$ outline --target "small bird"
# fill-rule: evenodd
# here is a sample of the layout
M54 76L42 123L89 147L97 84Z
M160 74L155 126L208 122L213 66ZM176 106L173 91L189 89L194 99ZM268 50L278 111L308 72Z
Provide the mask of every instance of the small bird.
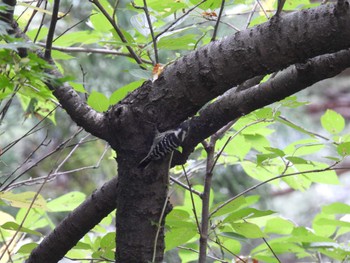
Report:
M162 133L157 132L150 150L145 158L139 163L138 168L144 168L148 166L151 161L163 159L166 155L174 150L181 145L184 140L188 134L189 130L189 123L185 121L179 128L171 130L166 131Z

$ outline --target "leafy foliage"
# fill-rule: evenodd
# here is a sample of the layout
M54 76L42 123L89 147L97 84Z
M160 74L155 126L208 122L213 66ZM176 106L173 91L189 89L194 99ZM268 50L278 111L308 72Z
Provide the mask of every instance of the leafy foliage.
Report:
M287 109L296 109L307 104L297 100L296 96L292 96L270 107L263 108L241 118L216 141L215 150L217 161L213 177L214 181L220 181L220 168L228 173L231 181L236 182L237 176L228 169L237 166L243 175L251 178L241 193L229 192L225 200L221 199L220 190L228 192L228 185L218 190L210 190L208 256L217 261L217 254L222 261L251 258L261 262L278 262L277 256L288 256L300 260L314 260L320 254L329 259L343 261L350 257L350 253L346 239L350 230L350 206L339 202L323 205L312 221L312 227L301 226L269 208L263 208L263 194L254 192L262 186L268 185L268 191L286 189L307 191L316 184L339 185L339 180L334 167L350 154L350 135L345 133L346 122L344 117L332 110L327 110L319 119L326 136L315 133L305 126L294 123L283 117L281 113ZM151 0L147 1L148 8L157 46L155 47L147 17L143 9L144 2L140 0L122 7L116 14L110 0L99 1L104 9L89 6L88 16L80 21L68 21L64 33L55 39L52 55L62 73L75 76L74 82L69 78L71 86L77 91L87 96L87 103L97 111L104 112L142 84L143 79L150 79L156 51L162 53L158 62L166 64L189 51L210 42L221 2L214 0L165 1ZM52 230L63 213L71 211L85 199L85 194L75 190L54 199L25 189L20 192L6 189L0 193L0 210L1 260L10 260L6 250L11 251L11 262L22 262L37 245L44 229ZM53 113L58 103L45 83L54 80L46 72L51 66L32 52L21 58L18 53L23 47L35 51L40 47L9 35L7 26L0 23L0 103L9 102L15 98L21 106L25 118L35 117L40 120L46 116L56 125L56 119ZM190 262L198 259L202 202L203 187L197 182L189 191L174 187L181 197L178 203L166 218L166 250L168 254L174 253L184 262ZM94 71L101 65L96 64L90 53L105 54L102 60L118 55L124 59L114 58L122 69L113 91L106 91L103 76L97 79L102 90L89 90L87 84L96 84L77 77L80 73L71 73L64 61L73 62L77 58L71 53L80 47L87 55L80 59L91 59ZM110 228L113 218L110 214L77 244L66 256L72 258L87 258L101 262L114 259L115 233ZM256 12L249 25L243 25L237 11L244 12L252 8L254 1L226 1L227 12L221 21L222 35L232 34L236 30L232 23L247 26L252 26L268 19L263 12ZM201 177L205 173L202 163L209 156L203 146L199 146L186 167L188 172L194 171ZM27 36L34 42L43 41L49 32L46 27L34 28L27 30ZM298 139L287 138L283 146L273 141L280 126L298 135ZM287 1L286 10L293 10L310 7L308 0ZM127 48L132 48L141 60L141 69L136 66L135 58L130 55ZM116 25L122 25L121 34L116 32L115 27L107 18L103 10L112 18ZM28 15L18 17L19 26L24 28L28 21ZM29 5L29 10L35 9L41 14L52 14L46 10ZM261 1L270 8L277 4L273 1ZM183 174L176 168L171 172L178 175ZM54 79L63 83L68 79Z

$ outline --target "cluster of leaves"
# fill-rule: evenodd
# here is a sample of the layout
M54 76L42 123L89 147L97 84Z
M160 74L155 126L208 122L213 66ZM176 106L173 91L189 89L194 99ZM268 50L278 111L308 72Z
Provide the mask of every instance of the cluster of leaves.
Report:
M54 199L47 201L40 195L34 192L25 192L16 194L11 192L0 192L0 206L11 206L19 209L14 218L10 213L4 211L0 211L0 227L1 239L7 242L2 242L2 247L0 251L0 262L9 262L10 258L12 262L22 262L38 244L35 240L44 237L41 233L43 229L53 230L57 224L51 218L55 215L59 215L59 213L69 212L73 210L85 200L85 195L80 192L71 192ZM107 226L112 225L112 216L110 215L91 231L94 235L94 239L86 235L83 240L76 245L76 248L71 250L66 257L79 258L84 258L88 251L92 254L92 258L104 258L113 259L114 254L113 250L115 246L115 232L107 233ZM11 258L8 252L12 252Z
M260 262L280 262L277 255L286 254L292 254L299 259L310 259L316 261L319 253L336 260L346 260L350 255L346 242L342 241L342 236L350 232L349 213L350 206L342 203L335 203L323 206L321 212L314 217L311 228L300 226L290 220L279 216L277 212L260 210L256 208L260 197L256 195L244 196L263 184L270 183L274 188L283 185L287 185L292 189L301 191L309 189L313 183L334 184L339 184L338 178L333 167L345 158L349 152L349 134L343 134L345 126L345 119L335 111L329 110L321 117L321 124L325 131L329 134L329 138L311 132L281 117L280 111L270 108L264 108L256 111L240 119L233 125L233 129L225 134L221 141L216 144L217 152L222 152L218 163L222 165L240 165L246 174L261 182L243 192L229 199L219 203L213 203L215 193L211 191L210 211L209 215L210 223L209 242L212 258L226 262L233 258L238 258L244 262L248 258L239 256L242 252L242 247L255 239L261 240L261 244L256 246L250 245L250 252L248 256ZM185 196L184 204L175 208L166 219L168 230L166 237L166 246L168 250L180 247L178 253L183 262L190 262L198 258L199 241L199 227L196 222L201 221L201 197L187 192ZM273 147L267 138L275 131L268 126L274 125L278 122L306 136L305 139L294 141L282 149ZM298 103L295 97L290 97L283 101L278 106L297 107L305 103ZM322 152L327 153L331 152L333 156L326 156L319 161ZM195 189L202 193L203 188L196 186Z
M323 206L321 212L314 217L311 228L300 226L288 219L281 217L276 211L258 209L260 195L244 195L258 186L269 182L277 187L282 181L298 191L308 189L312 183L338 184L338 179L329 161L338 162L348 154L349 134L341 135L345 126L344 117L329 109L321 118L321 124L331 137L328 141L319 138L314 134L281 118L280 112L270 108L264 108L242 118L226 133L217 146L217 152L222 152L223 142L230 140L221 155L217 165L240 165L248 175L261 182L244 192L222 202L214 202L215 193L211 190L210 208L209 257L222 261L240 258L243 262L249 257L262 262L278 262L276 255L293 254L298 258L316 258L318 253L337 260L343 260L350 256L350 252L341 237L350 232L349 214L350 206L342 203L335 203ZM16 256L12 258L13 262L20 262L37 244L34 240L42 236L38 230L45 228L53 229L55 224L50 218L53 213L72 211L85 197L82 193L73 192L47 202L42 196L32 192L16 194L9 192L0 192L1 205L20 208L14 218L7 212L1 212L0 229L4 240L12 240L6 244L16 252ZM201 197L186 190L183 204L174 208L166 219L166 251L176 250L182 262L190 262L197 259L199 234L198 224L201 220ZM68 254L68 258L87 258L113 260L115 245L115 233L106 231L113 219L110 214L75 246ZM274 132L271 126L278 121L284 123L311 138L297 141L290 144L283 149L272 147L267 137ZM339 156L326 157L324 162L311 160L314 153L318 153L325 147L333 147ZM251 249L249 254L241 257L242 248L254 240L261 240L257 246L250 245ZM300 104L292 97L282 102L283 105ZM198 192L203 192L203 186L197 185L192 188ZM254 151L254 155L248 154ZM241 145L238 150L237 145Z
M226 133L216 145L217 153L222 151L218 165L240 165L247 175L262 182L260 184L270 183L277 186L283 183L296 190L306 190L314 183L337 184L338 179L332 165L341 161L350 152L350 141L349 134L342 134L345 126L344 117L333 111L327 111L321 118L322 127L329 133L329 138L321 137L281 117L280 112L271 108L264 108L242 118L234 124L233 129ZM349 232L350 226L348 219L350 208L347 204L337 203L324 206L319 214L313 220L312 229L300 226L270 210L260 210L256 208L260 197L256 195L246 196L242 194L220 203L214 203L216 193L211 191L210 218L211 224L209 236L210 256L219 260L229 260L241 254L243 245L251 240L266 240L250 250L249 256L262 262L279 262L275 254L293 254L300 258L315 258L318 253L337 260L345 260L350 253L341 237ZM18 208L14 217L12 212L0 212L0 227L2 248L0 258L5 259L9 250L17 255L10 258L14 262L21 262L37 244L35 240L42 237L39 231L44 228L54 229L55 223L51 220L52 213L71 212L85 197L82 193L73 192L47 202L44 197L33 192L26 192L18 194L9 191L0 193L1 206ZM45 116L54 109L55 105L51 101L55 99L44 83L50 78L43 69L48 68L48 64L30 52L26 58L21 58L15 53L21 48L29 48L35 50L34 46L19 42L4 31L0 31L1 36L0 49L0 101L9 100L16 95L27 115ZM220 1L213 0L203 1L196 14L187 16L185 11L202 2L198 0L182 1L162 1L152 0L147 1L158 48L165 53L165 63L187 51L211 42L210 33L214 24L208 24L214 16L213 10L219 8ZM76 46L107 48L126 54L128 46L133 48L138 56L147 62L142 65L151 71L151 59L155 51L144 11L129 5L123 11L134 12L130 19L130 29L121 30L127 42L121 39L100 9L94 7L88 22L89 29L65 33L54 41L54 45L62 48ZM198 258L198 222L201 212L201 199L196 195L185 192L183 205L175 207L166 219L166 251L176 250L183 262L189 262ZM115 234L107 232L105 226L111 225L112 216L108 216L100 225L95 227L90 234L85 236L67 256L73 258L85 258L114 260ZM89 94L88 103L98 111L105 111L109 106L118 102L129 92L140 86L142 80L137 80L115 91L109 98L104 94L94 91ZM282 149L272 146L268 138L274 131L270 126L276 123L282 123L307 137L292 143ZM32 39L42 40L48 32L45 26L29 31L27 35ZM305 1L289 1L286 8L293 10L297 7L309 7ZM100 0L101 5L110 16L114 18L114 9L107 0ZM73 58L63 52L53 50L52 55L56 61ZM296 107L302 105L292 97L280 103L285 107ZM150 74L140 70L132 70L128 72L139 79L149 78ZM332 156L327 156L322 160L312 158L326 148L332 152ZM82 83L69 83L79 92L87 93ZM252 21L251 26L267 19L264 15L259 15ZM243 1L228 1L227 9ZM196 186L192 189L202 192L204 187ZM143 1L135 1L135 6L143 6ZM254 2L246 1L247 6ZM56 122L52 114L51 121ZM19 19L20 26L24 22Z
M10 104L15 96L20 102L24 111L25 118L33 115L40 118L48 115L48 118L55 123L55 119L53 114L49 115L49 113L52 113L56 106L54 103L49 103L50 101L54 101L55 99L51 92L44 83L52 79L49 74L45 73L45 69L49 68L48 63L33 53L29 53L26 57L21 58L18 53L21 49L25 48L29 50L35 50L35 46L21 41L20 39L13 37L4 32L0 36L0 84L1 90L0 97L0 101L7 100Z

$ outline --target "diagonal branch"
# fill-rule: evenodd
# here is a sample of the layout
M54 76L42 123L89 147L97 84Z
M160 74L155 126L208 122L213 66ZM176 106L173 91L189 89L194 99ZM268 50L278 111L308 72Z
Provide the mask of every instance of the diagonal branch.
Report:
M118 107L124 107L128 108L138 105L138 112L143 120L152 121L157 114L158 129L162 131L176 126L186 119L196 114L200 108L211 100L222 94L231 88L257 75L263 75L278 71L293 64L302 63L309 59L320 55L339 51L350 47L350 9L343 8L340 12L335 5L323 5L316 8L288 14L278 19L274 19L255 27L237 33L221 40L213 42L182 57L166 67L163 72L156 81L146 83L140 88L136 90L124 99ZM112 107L112 111L117 109Z
M118 181L117 177L115 177L95 192L78 207L73 211L40 243L38 247L34 249L26 263L36 263L40 262L51 263L55 263L62 259L67 252L91 229L101 221L105 217L115 209L115 204L117 197L116 192Z
M191 119L191 127L189 136L182 146L183 150L181 156L178 152L174 152L173 165L182 164L186 161L190 153L194 150L195 146L218 130L229 122L260 108L282 99L308 87L321 80L332 77L338 74L348 67L350 67L350 49L340 51L336 53L321 56L310 59L307 63L293 65L280 72L273 78L266 82L248 89L243 90L239 92L235 89L230 90L220 97L214 102L202 110L199 115Z

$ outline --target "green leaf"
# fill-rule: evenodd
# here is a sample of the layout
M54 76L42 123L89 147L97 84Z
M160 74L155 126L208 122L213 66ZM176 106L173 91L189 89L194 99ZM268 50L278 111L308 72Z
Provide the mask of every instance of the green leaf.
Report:
M184 202L183 206L179 206L179 208L184 210L188 212L192 217L193 213L193 206L191 198L189 191L186 191L185 195ZM199 214L200 216L202 209L202 200L199 196L194 194L193 196L195 208L198 216ZM214 193L212 189L211 188L210 193L209 207L211 207L212 204L214 199ZM192 187L192 188L200 192L203 192L204 188L202 185L196 185Z
M21 232L29 234L38 236L42 236L42 234L40 232L32 230L28 228L21 226L18 224L14 222L8 222L2 225L1 224L1 228L8 230L18 231Z
M93 27L97 32L101 32L106 33L110 31L113 27L112 26L107 19L102 13L96 13L90 17L90 21Z
M340 220L325 218L321 218L317 220L317 224L322 225L327 225L341 227L345 227L350 228L350 222L348 222Z
M350 155L350 142L344 142L346 143L342 143L338 145L337 146L337 151L339 154L340 155L344 157Z
M266 236L260 229L257 225L251 223L245 222L243 223L231 223L231 225L237 233L242 235L248 238L259 238L266 237Z
M190 214L185 210L178 207L175 207L168 215L166 218L166 225L169 225L169 227L184 227L184 222L188 221L190 218Z
M230 163L235 163L237 160L237 156L241 161L247 155L251 148L251 147L250 143L246 141L244 136L238 135L234 136L231 140L226 146L223 152L224 154L219 157L225 161L225 162ZM220 151L226 143L230 136L230 133L227 133L224 137L217 141L216 145L215 146L216 151Z
M86 196L83 193L79 192L73 192L75 191L68 193L50 201L47 205L51 212L56 212L71 211L74 209L84 201Z
M333 184L339 184L338 176L334 170L324 170L326 171L305 173L304 176L310 180L310 181L318 183ZM313 164L297 164L295 165L299 171L316 170L320 170L328 168L328 165L324 163L316 162L311 163Z
M178 36L178 34L171 34L167 36L160 38L159 42L158 43L158 48L162 49L173 50L192 50L194 47L196 42L197 36L198 35L191 34L187 34L182 36ZM176 39L176 41L173 40Z
M246 173L253 178L262 181L268 180L280 174L281 172L281 167L275 164L271 163L271 165L258 166L258 165L252 162L246 161L244 161L240 163ZM272 183L277 183L278 181L277 179L276 181L272 181Z
M151 79L152 76L150 71L139 69L132 69L128 71L131 75L139 79L147 80Z
M291 221L278 217L277 218L273 218L268 220L265 227L264 232L267 233L272 233L284 235L288 235L289 234L293 231L294 225Z
M38 41L42 40L46 38L48 33L48 28L46 27L41 27L40 26L40 31L37 37L36 41ZM31 30L26 33L26 34L31 40L35 40L34 39L36 36L39 29L39 28L38 28Z
M246 219L253 218L261 217L273 214L275 212L270 210L264 211L259 210L252 208L244 208L233 212L222 221L231 223L237 221Z
M296 156L301 156L310 154L318 152L322 149L323 149L325 145L317 140L315 139L304 139L292 143L285 148L284 151L287 155Z
M147 6L151 9L160 13L156 15L159 16L159 15L162 17L170 15L177 11L187 7L186 3L182 1L164 0L161 1L157 0L148 0L147 2ZM135 4L139 6L143 6L143 1L141 0L135 0Z
M35 192L25 192L16 194L11 192L0 192L0 199L1 199L5 201L14 207L25 208L29 208L29 207L33 208L37 208L46 209L46 202L43 197ZM35 201L33 203L33 201L35 197Z
M335 233L335 232L337 228L336 226L323 224L322 220L320 220L325 218L329 219L333 219L336 217L332 214L326 214L322 212L322 213L316 215L313 220L312 226L315 232L315 234L322 236L328 237Z
M32 252L39 244L37 243L30 243L26 244L20 247L18 251L16 252L19 254L28 254Z
M350 214L350 205L344 203L336 202L335 203L328 205L322 207L322 213L329 214Z
M345 125L345 121L343 117L338 113L332 110L329 110L329 108L321 118L321 124L323 128L327 131L332 134L337 134L344 130Z
M305 129L305 128L298 125L282 117L278 118L277 117L277 121L297 131L302 133L306 134L311 137L315 137L315 135Z
M293 164L310 164L310 161L307 160L299 157L289 156L284 158L286 159L292 163Z
M22 226L29 228L33 230L34 229L44 228L48 226L52 229L53 229L55 225L47 215L45 211L40 209L31 209L28 214L28 209L26 208L21 208L18 212L16 216L16 222L21 225L24 220L24 225Z
M113 93L110 97L109 100L109 104L112 105L116 104L117 103L126 97L126 95L142 85L143 81L141 80L133 82L132 82L120 88L119 88L115 91Z
M109 107L109 101L107 97L102 93L95 91L93 91L89 96L87 102L91 107L97 111L102 112L106 111Z
M84 87L82 83L70 82L69 83L73 88L75 91L83 93L87 93L87 92Z
M270 143L266 137L259 134L252 135L248 134L245 134L244 137L247 142L248 143L252 146L251 147L260 152L263 152L265 149L265 147L269 147L270 145Z
M54 44L58 46L62 46L65 47L80 43L89 44L95 44L100 42L101 36L96 32L98 31L76 31L78 32L74 32L66 33L55 41Z
M219 8L221 4L221 2L216 0L208 0L206 1L199 6L200 9L205 10L209 10L207 9L213 10ZM190 0L190 2L194 5L195 5L202 1L200 0Z
M298 99L297 96L293 95L294 96L290 96L286 98L279 102L282 106L291 108L295 108L309 104L309 102L300 102L296 99Z
M176 247L185 243L197 235L197 227L195 223L191 223L187 222L185 227L176 227L169 230L171 231L167 231L165 237L166 251L170 250Z
M115 232L111 232L107 233L104 237L102 237L100 244L101 246L106 247L115 247L115 236L116 238Z
M304 227L297 227L293 229L292 236L288 239L291 241L300 243L305 242L305 243L318 242L330 242L334 241L330 238L319 236L315 234L310 230L309 230Z
M242 196L240 196L222 208L212 215L212 217L217 217L226 214L231 213L235 211L247 203L244 197ZM224 203L225 202L220 202L222 203L217 204L211 208L211 212Z

